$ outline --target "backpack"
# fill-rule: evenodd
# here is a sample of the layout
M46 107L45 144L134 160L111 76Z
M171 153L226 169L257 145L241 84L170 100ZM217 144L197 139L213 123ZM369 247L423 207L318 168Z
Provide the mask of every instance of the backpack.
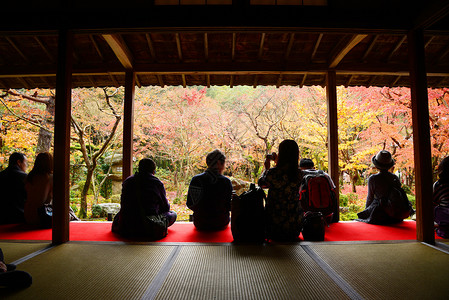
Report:
M302 233L304 241L324 241L325 233L325 221L322 212L315 212L307 211L304 215L303 220L303 224Z
M321 212L325 217L332 214L335 208L336 198L335 192L331 185L327 176L323 171L319 170L306 170L302 172L304 172L302 181L300 189L300 199L301 205L304 211Z
M402 220L407 218L414 213L411 203L409 201L405 192L401 186L393 183L390 189L388 197L380 199L381 206L382 206L385 212L389 217Z
M265 193L262 188L258 187L252 182L249 190L234 198L231 203L231 231L235 242L243 242L262 243L265 239L264 200L266 198Z

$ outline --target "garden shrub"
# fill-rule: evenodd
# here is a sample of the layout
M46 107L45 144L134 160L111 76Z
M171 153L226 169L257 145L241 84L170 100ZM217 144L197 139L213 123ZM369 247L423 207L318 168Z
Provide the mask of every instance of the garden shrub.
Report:
M97 205L93 205L92 208L92 218L97 218L102 217L102 211L101 206Z
M76 204L71 204L70 206L75 214L76 213L78 212L78 208Z
M340 194L339 199L340 206L346 207L347 205L348 207L349 200L348 196L344 194Z

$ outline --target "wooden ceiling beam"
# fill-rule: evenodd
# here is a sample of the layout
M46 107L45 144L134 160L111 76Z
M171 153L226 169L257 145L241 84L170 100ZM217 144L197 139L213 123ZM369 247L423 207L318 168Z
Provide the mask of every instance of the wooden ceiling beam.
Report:
M387 63L391 61L391 59L393 56L401 46L403 44L407 37L405 34L398 42L395 46L391 51L388 56L386 60Z
M208 41L208 37L207 33L204 33L204 49L205 61L207 62L209 59L209 52Z
M92 75L88 75L87 77L89 81L90 83L91 81L91 83L94 88L98 87L98 86L95 80Z
M22 84L24 88L28 89L32 88L31 87L25 78L21 77L18 77L17 80Z
M348 80L345 85L345 87L351 86L350 85L350 84L354 76L355 75L350 75L349 79Z
M306 72L303 76L303 77L300 84L300 88L302 88L303 87L306 80L307 74Z
M135 80L136 84L140 89L142 87L139 77L136 73L135 76Z
M449 2L446 0L439 0L430 2L430 5L426 7L422 10L420 15L414 20L414 29L424 29L428 28L437 23L449 15Z
M280 74L277 81L276 86L276 88L279 88L281 86L283 77L283 74Z
M152 40L150 34L146 33L145 36L150 53L153 62L157 62L156 57L156 55Z
M395 86L398 81L399 81L402 76L398 75L400 76L397 76L394 80L389 86L391 87Z
M116 88L118 88L120 86L118 82L113 74L109 74L108 73L109 77L113 83Z
M133 68L133 61L132 56L130 51L123 40L120 35L104 34L103 37L111 48L122 65L125 69L130 70Z
M253 88L256 88L258 84L258 75L257 74L255 75L254 76Z
M232 88L234 87L234 75L231 75L230 78L230 85L229 83L231 89Z
M231 52L232 50L231 54L231 58L232 62L235 60L235 56L236 44L236 33L233 33L232 36L232 45L231 50L232 48Z
M101 60L102 61L104 61L104 56L101 51L99 47L97 42L95 40L94 36L91 34L89 34L89 38L93 45L97 53Z
M28 58L19 48L16 44L10 37L6 37L6 39L8 42L16 51L22 58L25 62L29 63L29 59Z
M312 62L314 58L318 49L320 44L323 37L323 35L321 32L318 36L318 37L314 45L314 47L310 58L311 60Z
M210 80L210 74L206 74L206 84L207 88L210 88L211 85Z
M177 48L178 56L180 62L183 62L183 57L181 43L180 39L180 35L181 34L177 33L175 35L176 44Z
M368 36L365 34L356 34L358 35L353 35L349 40L349 41L344 43L342 46L338 45L336 50L334 48L334 53L331 57L329 64L329 68L333 69L337 67L337 66L344 58L348 52L349 52L356 46L364 39Z
M284 61L286 61L288 60L293 46L295 35L295 33L290 33L289 41L284 55Z
M156 77L160 87L163 88L165 87L165 84L161 75L156 75Z
M364 54L361 61L364 62L365 62L367 57L368 57L369 54L372 50L376 42L379 37L379 35L374 35L372 40L370 44Z
M182 84L183 88L186 88L187 85L186 80L186 75L185 74L181 74L182 80Z
M49 59L50 61L50 62L54 63L55 61L54 57L51 55L47 48L43 43L39 37L37 36L34 37L34 38L39 45L45 53Z
M261 61L263 53L263 49L265 40L265 33L262 33L261 36L259 46L258 57L256 58L260 61Z

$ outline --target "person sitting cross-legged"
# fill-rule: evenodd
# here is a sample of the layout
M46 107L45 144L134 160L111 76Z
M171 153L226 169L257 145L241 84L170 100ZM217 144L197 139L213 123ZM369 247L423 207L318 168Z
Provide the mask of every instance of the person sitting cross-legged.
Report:
M25 288L29 287L32 283L32 278L30 274L24 271L16 270L16 265L12 264L5 264L4 259L3 253L0 247L0 287L3 288L18 289Z
M152 233L147 231L145 224L147 216L162 216L166 218L167 222L167 227L173 225L176 220L177 216L176 212L170 210L170 205L166 197L166 193L164 185L155 175L156 165L152 159L146 158L139 161L138 173L129 177L123 182L121 197L121 209L114 219L112 227L112 231L127 237L133 237L152 238Z

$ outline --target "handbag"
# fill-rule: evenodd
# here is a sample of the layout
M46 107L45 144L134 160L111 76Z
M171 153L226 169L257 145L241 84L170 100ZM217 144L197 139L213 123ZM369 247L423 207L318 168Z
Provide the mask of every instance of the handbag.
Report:
M44 204L44 205L37 208L37 212L40 226L44 228L51 228L52 226L52 205L50 204Z

